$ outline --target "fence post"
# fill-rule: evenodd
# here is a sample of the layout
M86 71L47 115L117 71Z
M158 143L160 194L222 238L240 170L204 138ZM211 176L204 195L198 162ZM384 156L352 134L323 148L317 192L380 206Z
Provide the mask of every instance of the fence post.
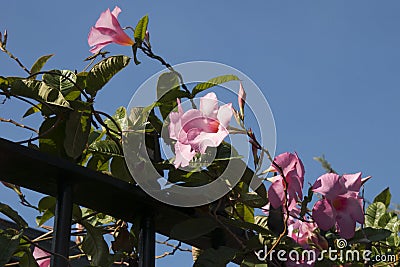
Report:
M155 230L154 219L151 214L145 214L142 220L141 225L141 229L139 239L140 244L139 245L139 267L155 267Z
M54 267L65 267L69 266L68 260L69 254L70 236L72 216L73 203L72 196L72 185L64 180L66 179L60 179L58 183L58 190L56 206L55 212L54 233L54 237L52 247L52 251L57 255L52 255L51 266Z

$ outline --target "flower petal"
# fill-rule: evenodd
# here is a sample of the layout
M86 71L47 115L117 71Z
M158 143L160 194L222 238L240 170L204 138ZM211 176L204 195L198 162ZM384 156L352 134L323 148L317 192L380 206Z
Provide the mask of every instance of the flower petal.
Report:
M357 193L360 189L361 185L361 172L354 174L343 174L343 176L344 184L348 191L349 190L356 191Z
M190 147L192 146L183 144L178 141L175 145L175 151L176 157L174 163L175 168L184 167L188 166L190 161L191 161L194 156L196 152L191 150L193 149Z
M50 254L35 246L33 253L33 256L35 259L36 260L38 265L40 266L38 267L49 267L50 265L50 260L51 262L50 256L51 256ZM36 259L40 259L38 258L42 258L44 259L37 260ZM43 258L45 257L47 257L47 258Z
M102 43L106 43L108 44L112 42L113 40L112 34L113 35L116 33L111 30L107 28L98 28L92 27L89 33L88 38L88 42L89 46L93 46L98 45Z
M217 118L218 108L218 101L215 93L211 92L212 93L209 93L200 99L200 110L205 116L213 118Z
M233 114L232 105L231 103L223 105L219 108L217 117L218 119L218 120L223 127L226 128L228 127L231 120Z
M282 205L284 200L284 189L282 183L283 182L282 178L278 180L277 180L273 183L271 185L268 190L268 197L270 204L271 202L272 207L276 209Z
M317 180L314 184L312 188L313 192L319 193L326 197L327 199L332 200L336 198L337 196L346 192L346 190L343 184L340 180L340 176L336 174L332 173L326 173L318 178Z
M338 231L338 232L340 236L346 239L349 239L353 237L355 232L356 223L354 219L353 219L351 215L345 212L339 212L336 218Z
M183 114L183 112L180 101L181 100L177 99L178 107L178 112L171 112L169 115L170 123L168 127L169 131L169 137L175 140L178 140L179 135L179 131L182 129L181 124L181 117Z
M325 199L323 199L316 202L312 210L312 216L314 220L317 224L322 230L328 230L333 226L334 226L336 214L329 202Z
M189 142L194 146L198 147L200 153L204 154L206 149L208 146L213 147L218 147L224 139L229 133L227 130L222 130L215 133L213 133L201 132L193 141Z
M352 218L356 221L360 223L364 223L365 215L364 217L363 206L362 198L361 198L357 196L356 197L350 198L348 199L347 212L347 213L351 215Z
M112 15L116 18L118 18L119 13L120 15L121 9L117 6L116 5L113 11L112 10Z

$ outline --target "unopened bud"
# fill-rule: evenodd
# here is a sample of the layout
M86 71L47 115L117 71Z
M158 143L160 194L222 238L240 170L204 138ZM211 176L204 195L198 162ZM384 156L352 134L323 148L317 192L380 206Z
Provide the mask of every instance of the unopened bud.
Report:
M150 47L150 36L149 31L146 30L145 36L144 40L149 47Z
M246 98L246 92L245 92L242 84L240 81L240 87L238 95L238 102L240 110L240 112L239 114L242 121L244 120L244 109Z

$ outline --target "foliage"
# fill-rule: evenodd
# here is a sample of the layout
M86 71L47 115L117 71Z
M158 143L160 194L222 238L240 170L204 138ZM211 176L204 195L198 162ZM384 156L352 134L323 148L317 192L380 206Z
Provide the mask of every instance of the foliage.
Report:
M219 140L202 150L198 148L204 143L191 144L192 161L187 164L198 168L190 171L175 168L177 158L156 159L157 144L153 141L162 138L167 145L176 150L178 145L187 145L186 141L171 134L162 137L163 127L184 127L177 123L184 116L179 102L186 99L192 101L195 96L226 82L239 82L239 77L230 74L219 76L195 85L190 91L183 81L183 77L161 57L152 52L147 28L149 19L147 15L140 19L134 30L134 45L128 42L122 45L132 45L134 61L138 65L137 53L141 51L145 56L157 60L169 69L158 77L156 88L157 101L146 107L136 107L130 111L120 106L112 116L95 109L96 97L116 75L130 64L130 57L123 55L104 56L108 53L101 51L88 58L91 68L80 72L62 69L43 71L52 54L40 57L30 69L22 68L29 73L27 77L0 77L0 93L5 99L14 98L30 105L24 117L40 112L41 118L37 136L24 141L30 147L63 158L81 166L110 175L110 179L121 179L133 187L137 186L125 161L122 145L125 128L134 134L145 133L145 141L137 137L136 150L137 164L152 164L171 183L186 187L201 186L217 180L224 172L229 162L246 170L242 175L232 172L224 175L238 176L239 181L228 194L216 201L198 209L200 216L175 225L171 230L170 237L182 242L206 236L212 240L211 247L199 253L193 266L224 266L231 261L254 267L276 263L277 259L271 252L278 249L302 251L310 249L319 253L328 247L335 247L335 242L344 235L342 226L351 227L354 235L347 239L348 246L339 248L345 250L371 250L373 256L384 255L399 255L400 237L400 220L397 213L390 208L391 196L389 187L382 191L366 209L362 211L360 189L364 184L361 174L338 176L324 157L317 158L329 174L319 178L303 198L304 167L296 153L284 153L273 159L257 140L251 128L245 127L243 101L239 102L240 114L234 108L230 110L243 128L237 130L248 137L254 157L254 169L246 165L239 154L231 144ZM75 205L73 212L73 220L76 224L77 246L93 266L111 266L114 261L137 262L140 218L133 222L125 222L105 214ZM37 266L30 248L31 241L24 236L24 230L29 226L20 215L6 204L0 203L0 212L18 224L18 230L9 229L0 231L0 267L9 262L12 257L19 259L21 266ZM39 212L36 222L39 227L54 217L56 202L53 197L45 196L34 208ZM337 214L347 214L353 223L343 223L338 217L327 218L317 215L321 204L332 206ZM201 129L203 133L221 133L215 130L215 120L220 125L220 117L216 118L200 108L195 112L201 112L209 122ZM315 262L316 266L355 263L344 259L331 259L325 256L323 261ZM335 185L325 186L322 178L332 175L342 187L331 200ZM251 179L255 176L271 182L267 191L266 182L254 191L250 188ZM354 208L349 202L358 204L365 217L355 219ZM270 169L259 170L264 156L270 160ZM22 200L26 201L18 186L2 183L15 191ZM0 41L1 50L11 54L6 48L6 33ZM112 237L111 254L105 238L108 234ZM314 192L323 196L316 204L312 201ZM236 242L234 246L225 243L227 234ZM264 249L265 260L256 257L256 252ZM154 151L148 163L142 155ZM207 162L214 147L216 156ZM327 228L324 222L331 219ZM205 95L215 97L215 92ZM171 120L176 115L179 120ZM274 172L273 178L267 175ZM173 254L180 247L175 247ZM206 166L199 163L210 163Z

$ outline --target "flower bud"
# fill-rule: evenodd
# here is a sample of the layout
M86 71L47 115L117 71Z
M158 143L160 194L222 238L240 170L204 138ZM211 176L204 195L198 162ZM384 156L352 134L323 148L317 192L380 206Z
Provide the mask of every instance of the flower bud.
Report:
M150 35L148 30L146 30L145 36L144 40L145 40L147 44L150 44Z
M240 110L240 116L241 120L244 120L244 107L246 99L246 92L245 92L241 82L240 83L240 87L238 95L238 102Z

